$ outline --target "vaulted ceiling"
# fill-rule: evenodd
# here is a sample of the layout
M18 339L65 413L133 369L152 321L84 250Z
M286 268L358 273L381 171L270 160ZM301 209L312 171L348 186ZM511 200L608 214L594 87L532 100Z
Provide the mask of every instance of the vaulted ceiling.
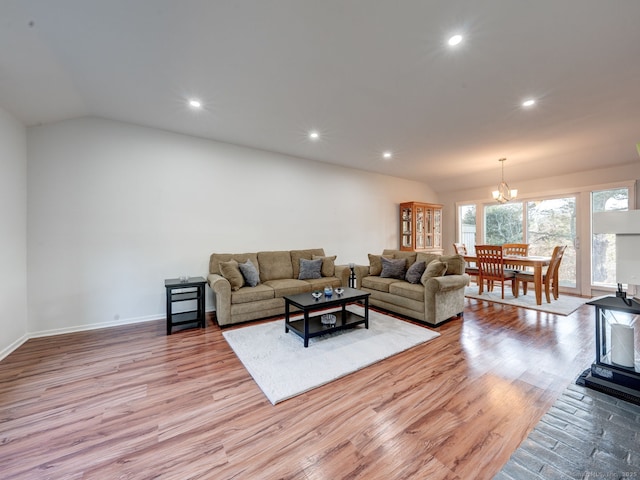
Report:
M1 0L0 5L0 105L28 126L91 115L427 182L436 191L464 189L495 184L501 171L498 159L506 156L505 175L510 180L552 176L622 164L640 163L636 145L640 140L640 0L229 0ZM454 33L464 37L455 48L446 43ZM186 102L195 98L202 102L201 110L191 109ZM535 99L535 106L524 108L524 99ZM320 135L316 141L307 136L313 129Z

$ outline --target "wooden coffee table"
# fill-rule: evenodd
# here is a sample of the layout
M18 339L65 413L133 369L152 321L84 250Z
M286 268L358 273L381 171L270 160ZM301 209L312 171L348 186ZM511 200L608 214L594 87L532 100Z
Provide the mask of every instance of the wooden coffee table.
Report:
M285 333L292 331L304 339L304 348L308 347L309 339L315 337L342 330L353 328L363 323L367 329L369 325L368 300L370 293L351 288L345 287L343 292L340 296L334 292L331 297L323 296L316 300L311 293L307 293L284 296L285 304ZM324 325L321 321L322 311L337 307L342 307L339 311L331 312L337 316L335 326ZM364 315L359 315L346 310L346 305L362 301L364 309ZM302 311L305 320L290 322L290 309L291 305ZM318 315L311 316L314 311Z

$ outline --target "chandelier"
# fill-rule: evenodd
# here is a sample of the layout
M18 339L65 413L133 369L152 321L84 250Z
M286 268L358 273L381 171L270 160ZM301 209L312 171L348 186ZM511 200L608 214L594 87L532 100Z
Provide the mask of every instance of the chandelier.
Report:
M517 197L517 189L510 189L508 185L504 180L504 163L506 160L506 158L502 158L498 160L501 162L502 168L502 180L498 187L498 190L492 192L494 198L497 202L501 203L505 203Z

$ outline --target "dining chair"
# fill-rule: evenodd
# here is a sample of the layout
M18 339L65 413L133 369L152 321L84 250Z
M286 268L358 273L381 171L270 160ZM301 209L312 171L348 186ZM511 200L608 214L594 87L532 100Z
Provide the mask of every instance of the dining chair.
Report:
M529 244L523 243L506 243L502 245L503 249L503 255L507 256L511 255L518 256L528 256ZM522 267L515 265L511 265L507 263L504 268L509 271L518 272Z
M453 243L454 250L456 254L463 255L467 255L468 253L466 246L464 243Z
M503 249L503 255L511 255L524 256L528 256L529 244L523 243L506 243L502 245Z
M559 285L558 274L560 265L562 260L566 245L555 247L548 267L547 268L546 272L543 272L542 280L545 290L546 299L548 303L551 303L550 295L551 291L555 300L557 300L559 296ZM526 296L528 283L534 283L534 277L532 273L524 272L519 272L515 274L515 284L514 293L516 297L518 297L519 289L519 283L523 282L523 292Z
M501 283L501 298L504 299L504 283L511 280L512 286L512 291L515 287L515 274L511 271L505 271L505 267L503 259L503 247L492 245L476 245L476 255L478 260L479 274L479 294L483 294L484 281L488 282L488 290L492 291L494 282L497 281Z
M479 283L478 277L479 275L479 269L477 265L473 265L469 262L465 261L465 272L472 277L475 277L476 283ZM459 255L467 255L468 253L465 243L453 243L455 253Z

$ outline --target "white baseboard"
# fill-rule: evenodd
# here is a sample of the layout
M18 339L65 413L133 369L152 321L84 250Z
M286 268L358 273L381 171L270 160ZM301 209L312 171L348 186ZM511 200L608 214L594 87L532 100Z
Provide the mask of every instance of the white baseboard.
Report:
M166 319L165 315L150 315L148 316L136 317L105 322L87 325L83 325L68 327L57 329L46 330L35 332L31 332L28 334L29 338L34 338L45 337L69 333L79 332L112 327L146 322Z
M0 352L0 361L16 350L30 338L38 338L58 335L62 334L79 332L112 327L146 322L166 319L165 314L156 314L147 316L128 318L95 324L74 326L57 329L45 330L34 332L30 332L24 335L2 350ZM205 310L205 313L215 312L215 309Z
M16 350L30 338L29 334L25 334L10 345L3 349L0 353L0 362L5 358L11 353Z

